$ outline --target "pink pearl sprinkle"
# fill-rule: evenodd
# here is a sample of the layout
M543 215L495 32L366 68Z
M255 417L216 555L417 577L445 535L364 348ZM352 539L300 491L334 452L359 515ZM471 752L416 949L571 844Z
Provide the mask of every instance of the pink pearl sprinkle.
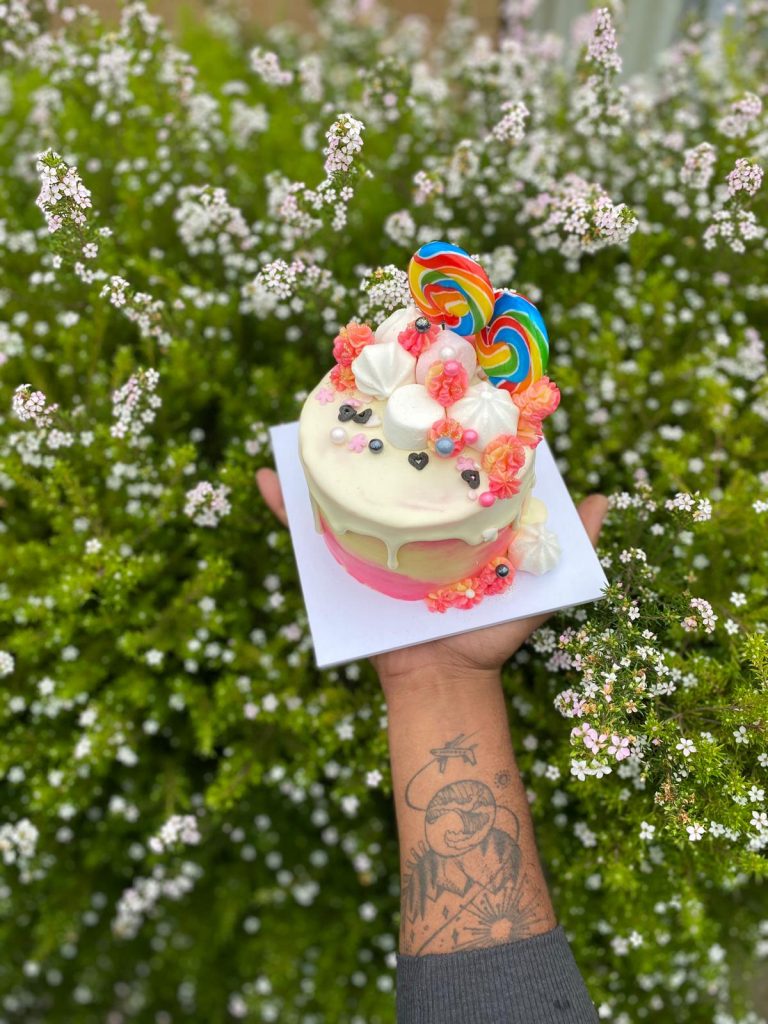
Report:
M444 363L444 371L447 376L456 376L461 370L461 364L456 360L450 360Z
M495 496L491 492L487 491L482 493L479 497L479 503L484 507L491 507L495 502Z
M464 431L463 436L464 441L466 444L473 445L478 439L478 432L472 429L468 429Z

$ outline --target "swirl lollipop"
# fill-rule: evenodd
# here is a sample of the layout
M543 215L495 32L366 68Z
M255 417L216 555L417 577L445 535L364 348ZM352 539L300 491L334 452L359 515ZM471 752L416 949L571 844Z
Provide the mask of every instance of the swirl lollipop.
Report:
M493 385L513 393L525 390L543 375L547 367L549 355L549 343L547 329L537 308L524 296L498 289L495 293L495 302L490 323L476 340L478 364L485 372Z
M410 261L408 273L410 289L416 304L430 320L443 324L464 337L478 333L490 320L493 309L493 287L484 269L462 249L448 242L434 241L420 247Z

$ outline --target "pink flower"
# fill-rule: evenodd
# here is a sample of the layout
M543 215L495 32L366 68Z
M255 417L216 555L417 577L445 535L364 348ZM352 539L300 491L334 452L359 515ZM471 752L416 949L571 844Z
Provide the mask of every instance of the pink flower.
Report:
M333 390L325 387L322 387L315 392L315 400L324 405L333 402L335 398L335 394Z
M439 332L439 328L437 324L431 324L427 331L420 331L416 328L415 321L407 326L398 336L398 342L403 348L417 358L430 347L436 338Z
M428 445L431 451L438 451L439 455L451 457L458 455L464 447L464 432L462 426L455 420L446 417L435 422L428 432ZM454 444L453 451L445 453L437 450L436 443L440 438L448 438Z
M542 423L545 418L557 409L560 401L560 393L558 387L545 375L536 381L523 391L512 395L512 399L517 406L520 412L517 435L527 446L535 448L538 444L542 437Z
M349 367L354 360L367 345L374 342L374 335L369 325L352 322L342 327L333 344L333 355L339 365Z
M347 445L348 449L356 453L363 451L367 443L366 436L361 433L354 435Z
M468 387L468 375L466 370L457 360L450 360L445 363L439 361L434 363L427 372L425 383L426 388L431 397L444 407L448 407L463 397Z
M330 377L332 383L337 391L342 391L353 390L357 387L354 375L350 367L339 364L331 370Z
M460 473L468 470L475 470L479 469L478 464L472 459L464 456L460 456L457 458L456 467Z

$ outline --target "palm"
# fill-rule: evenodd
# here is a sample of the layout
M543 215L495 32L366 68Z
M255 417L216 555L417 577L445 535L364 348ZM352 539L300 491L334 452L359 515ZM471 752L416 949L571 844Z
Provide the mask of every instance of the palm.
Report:
M428 670L442 669L453 672L483 671L496 670L517 650L531 633L547 619L546 615L501 624L377 655L371 659L380 677L395 678L402 676L413 678ZM262 469L257 473L257 482L264 501L280 521L287 525L287 516L277 475L272 470ZM579 505L579 515L594 545L598 537L607 506L606 498L593 494Z

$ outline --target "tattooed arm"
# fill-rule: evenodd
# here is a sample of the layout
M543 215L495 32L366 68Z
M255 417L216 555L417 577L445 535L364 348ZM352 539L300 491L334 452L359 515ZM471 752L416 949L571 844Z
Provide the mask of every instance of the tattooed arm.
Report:
M460 671L456 665L452 670L427 671L414 678L381 676L388 705L388 728L401 861L401 926L397 984L397 1024L596 1024L597 1016L564 934L556 921L538 856L525 791L514 759L499 671Z
M414 681L382 679L388 701L390 751L401 852L402 902L400 951L414 955L483 948L552 930L556 923L536 849L525 792L514 760L499 673L492 672L451 677L436 675Z

